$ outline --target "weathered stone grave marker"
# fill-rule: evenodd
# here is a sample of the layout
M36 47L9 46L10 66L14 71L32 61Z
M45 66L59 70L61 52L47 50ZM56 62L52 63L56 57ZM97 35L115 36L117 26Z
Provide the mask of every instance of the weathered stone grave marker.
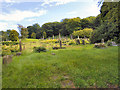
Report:
M85 45L85 40L82 40L82 44Z
M10 64L8 63L12 62L12 55L7 55L3 57L3 64Z
M76 38L76 43L79 44L80 44L80 42L79 35L77 39Z
M19 41L20 53L22 50L21 38Z
M104 39L102 39L101 42L102 43L104 44Z
M62 48L62 43L60 34L59 32L59 36L60 48Z

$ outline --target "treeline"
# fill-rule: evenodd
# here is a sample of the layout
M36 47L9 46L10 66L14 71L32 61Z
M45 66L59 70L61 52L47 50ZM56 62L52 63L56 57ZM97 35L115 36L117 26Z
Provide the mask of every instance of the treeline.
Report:
M95 29L95 25L96 17L91 16L83 19L82 19L78 17L76 18L72 18L70 19L66 18L61 20L61 22L51 22L43 24L40 28L40 25L38 23L34 24L31 26L27 26L27 28L25 28L21 25L18 25L19 32L21 33L21 38L34 38L38 39L43 38L44 35L44 38L52 37L53 35L55 36L59 35L60 32L62 36L66 36L73 35L71 34L75 31L81 30L85 28L90 28ZM6 32L2 31L2 39L5 40L11 40L16 35L18 36L18 34L13 35L13 36L9 36L12 34L9 34L15 30L7 30ZM15 41L17 39L16 37ZM9 37L13 37L11 38Z
M67 18L60 21L62 22L51 22L43 24L40 28L39 24L35 24L31 26L29 26L27 27L29 34L28 33L28 38L33 38L34 35L34 38L36 33L36 38L38 39L43 37L43 33L46 33L46 37L52 37L54 34L54 36L59 35L59 31L60 32L62 36L68 36L73 33L73 31L81 30L85 28L93 28L94 30L95 26L94 28L95 24L94 26L95 23L94 22L96 18L97 17L91 17L93 16L86 18L82 19L78 17L77 18L67 19Z
M86 37L90 38L91 42L91 43L100 42L101 42L101 39L104 39L106 41L113 39L114 40L118 43L120 42L120 33L119 29L118 22L120 23L118 20L118 2L104 2L102 6L100 11L101 13L96 17L91 16L86 18L81 19L80 17L73 18L69 19L67 18L63 19L59 22L50 22L43 24L40 28L40 25L38 23L34 24L31 26L27 26L27 28L25 28L21 25L18 25L19 30L21 34L21 37L19 38L36 38L36 39L52 37L53 35L55 36L59 35L59 33L63 36L68 36L72 35L76 37L77 35L83 38L83 37L87 36ZM16 35L10 33L12 32L12 33L16 31L13 30L6 30L8 31L4 32L2 30L2 39L5 40L12 40L12 37L18 36L18 33L14 34ZM17 40L17 39L18 38L14 39ZM9 35L13 35L11 36Z

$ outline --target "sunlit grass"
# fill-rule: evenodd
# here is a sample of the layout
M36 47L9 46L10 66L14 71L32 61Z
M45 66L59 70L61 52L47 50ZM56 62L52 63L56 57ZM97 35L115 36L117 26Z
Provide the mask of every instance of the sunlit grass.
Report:
M13 58L13 62L7 65L3 65L3 71L2 75L3 75L2 81L3 85L2 84L3 88L9 88L7 87L14 88L58 88L62 87L61 82L65 80L66 79L62 77L65 75L69 76L69 80L70 80L74 83L75 87L81 87L79 88L90 87L109 87L109 85L113 86L117 86L118 84L118 47L108 47L104 49L97 49L92 47L95 45L80 45L66 46L66 49L54 50L48 48L46 49L50 49L46 52L38 53L33 53L32 50L32 45L40 46L41 45L39 41L35 43L34 44L33 42L31 46L29 44L31 43L27 42L26 44L27 46L25 50L24 49L21 56L14 56ZM56 53L53 56L52 53ZM44 47L45 45L48 46L45 43Z

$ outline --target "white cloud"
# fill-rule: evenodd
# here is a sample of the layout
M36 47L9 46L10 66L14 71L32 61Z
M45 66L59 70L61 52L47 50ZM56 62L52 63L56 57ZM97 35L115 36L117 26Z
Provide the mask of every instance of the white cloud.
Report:
M12 24L5 22L0 22L0 32L1 30L5 31L9 29L14 29L18 31L17 25Z
M77 11L72 11L67 13L68 15L72 15L77 14Z
M36 20L34 19L29 19L26 21L31 21L29 22Z
M95 4L91 4L91 6L90 7L86 9L86 13L90 13L92 17L93 14L95 16L96 14L96 16L101 13L100 12L99 9L100 11L100 7L99 7Z
M43 6L47 4L52 5L50 4L55 3L56 7L57 5L66 4L71 2L75 2L79 0L43 0L40 2L43 2L41 6Z
M0 22L0 32L1 30L5 30L5 29L8 25L8 23L2 22Z
M24 11L16 10L9 13L10 14L4 13L0 14L0 20L9 21L20 21L26 19L24 18L34 17L38 17L42 15L46 14L46 10L40 10L36 12L28 11Z

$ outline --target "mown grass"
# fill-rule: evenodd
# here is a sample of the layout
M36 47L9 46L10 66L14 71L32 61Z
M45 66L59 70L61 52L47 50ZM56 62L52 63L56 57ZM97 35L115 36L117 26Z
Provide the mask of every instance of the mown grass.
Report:
M14 56L13 58L13 62L7 65L3 65L2 70L2 87L5 88L61 88L62 86L62 81L64 81L67 79L63 77L66 75L68 76L67 80L69 80L73 82L75 87L83 88L86 87L88 88L93 87L104 87L102 88L109 87L117 87L118 85L118 47L108 47L104 49L99 49L93 48L93 45L76 45L72 46L68 46L66 49L56 50L50 50L46 52L39 53L35 53L27 51L28 50L23 51L22 55L20 56ZM55 55L50 54L55 52Z

